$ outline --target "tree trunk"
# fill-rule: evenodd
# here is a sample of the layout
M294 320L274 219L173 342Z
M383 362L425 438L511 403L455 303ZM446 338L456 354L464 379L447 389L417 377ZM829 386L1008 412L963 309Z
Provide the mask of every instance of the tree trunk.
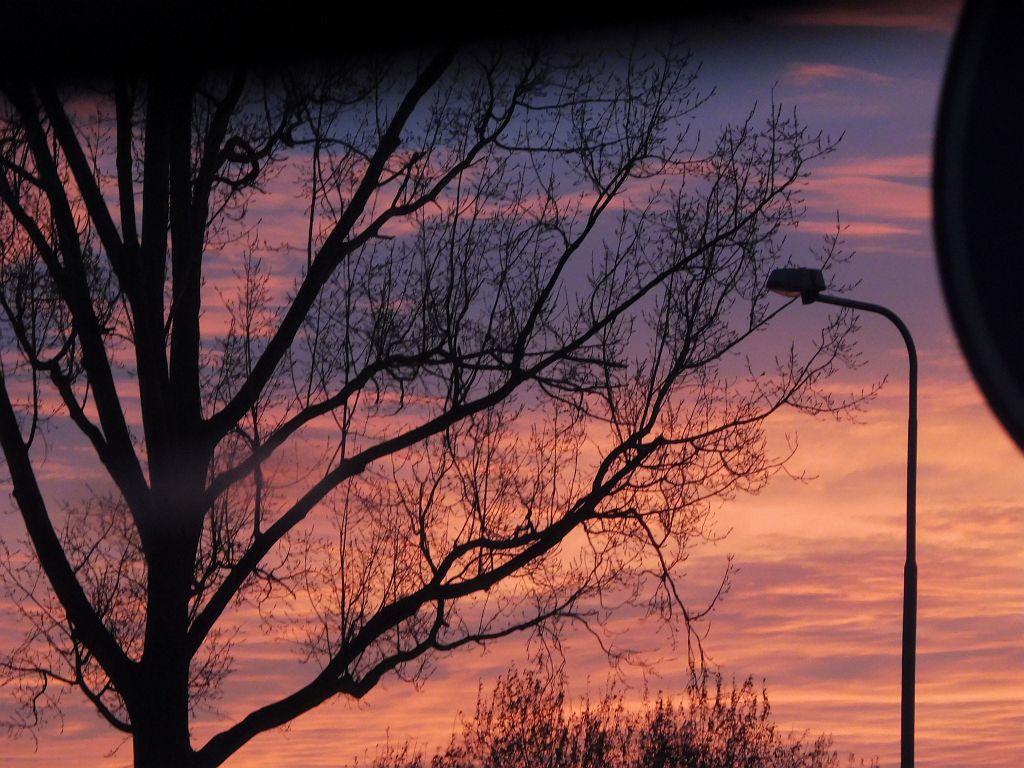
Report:
M133 702L130 710L133 729L134 764L136 768L190 768L195 764L189 730L189 662L185 640L186 621L183 615L178 622L171 616L165 615L151 619L143 659L139 670L137 698ZM166 603L151 600L150 613L156 605L166 608Z
M159 630L148 633L146 648L140 668L138 696L131 711L135 768L192 768L195 764L189 730L189 666L188 657L184 650L184 628L173 631L165 617L163 621L156 622L164 625L164 635Z
M161 526L149 537L147 558L149 563L145 646L139 670L137 695L131 708L134 737L134 765L138 768L191 768L196 764L189 733L190 657L187 639L189 591L193 575L196 534L190 520L196 516L181 512L184 506L162 509Z
M141 713L134 718L133 752L135 768L192 768L195 764L195 755L191 746L188 728L188 715L187 704L182 708L176 703L170 705L155 699L143 706Z

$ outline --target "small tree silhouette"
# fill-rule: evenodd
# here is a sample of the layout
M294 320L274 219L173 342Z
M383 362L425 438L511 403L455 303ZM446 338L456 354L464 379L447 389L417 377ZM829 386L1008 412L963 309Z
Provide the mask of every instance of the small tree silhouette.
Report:
M513 669L499 679L490 695L479 694L475 712L445 750L428 758L407 745L383 747L372 764L372 768L622 768L838 768L840 761L829 737L820 736L808 742L805 736L781 733L773 722L765 688L758 690L749 678L740 686L723 687L720 674L691 684L681 702L660 694L652 701L645 698L640 707L629 707L621 694L609 690L596 702L587 699L575 710L567 705L564 675L547 673L541 667L524 671Z

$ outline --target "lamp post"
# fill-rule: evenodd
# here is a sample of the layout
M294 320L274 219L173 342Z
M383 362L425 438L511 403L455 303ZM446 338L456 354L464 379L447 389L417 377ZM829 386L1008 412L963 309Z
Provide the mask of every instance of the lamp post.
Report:
M804 304L819 302L881 315L891 321L899 331L906 345L909 361L909 397L906 500L906 557L904 571L902 634L901 715L901 768L914 768L916 633L917 594L916 533L917 401L917 384L918 370L916 348L907 326L894 312L883 306L821 293L826 287L821 270L806 268L787 268L773 270L768 279L767 288L775 293L794 298L799 296Z

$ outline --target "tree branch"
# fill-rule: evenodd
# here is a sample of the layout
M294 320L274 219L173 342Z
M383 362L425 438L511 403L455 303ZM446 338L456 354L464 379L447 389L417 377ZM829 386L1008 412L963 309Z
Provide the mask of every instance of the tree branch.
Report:
M80 194L115 272L122 286L130 289L132 276L124 251L124 245L95 177L73 127L53 86L36 86L40 99L58 142L64 153Z
M60 251L64 259L63 266L57 262L55 253L36 226L19 215L19 222L34 240L42 238L46 246L40 249L51 275L70 311L74 328L82 346L82 360L95 395L95 402L107 443L115 460L113 478L137 514L144 514L148 506L148 491L123 413L104 345L102 329L93 307L80 241L70 204L59 174L56 162L50 151L44 130L38 120L37 108L30 94L11 87L7 92L25 125L30 147L44 185L58 235ZM5 179L0 183L0 193L7 204L27 217Z
M352 249L344 243L362 213L379 181L387 160L400 145L402 131L421 100L447 69L455 55L454 49L446 48L434 56L402 99L380 141L347 208L316 256L292 301L279 327L236 394L220 411L209 418L205 429L209 442L216 443L249 411L289 348L320 291L336 267Z
M8 395L5 379L0 372L0 440L10 474L16 500L39 561L78 636L96 657L119 690L128 695L134 691L134 662L128 658L97 615L74 574L50 520L46 505L36 480L27 449L23 442L14 409Z

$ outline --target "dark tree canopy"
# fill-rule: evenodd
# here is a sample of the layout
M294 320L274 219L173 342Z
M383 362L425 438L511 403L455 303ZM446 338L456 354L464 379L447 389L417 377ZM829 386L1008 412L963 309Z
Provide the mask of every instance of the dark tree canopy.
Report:
M809 165L835 146L774 104L708 137L694 127L704 100L691 59L674 46L593 55L505 44L269 71L162 72L60 83L41 77L0 80L0 436L11 489L28 538L4 543L4 584L27 632L0 671L25 708L15 727L34 725L62 687L78 688L110 725L131 735L136 765L216 766L253 738L337 696L362 697L389 673L420 679L440 653L525 630L554 634L565 621L583 621L597 631L614 602L640 604L682 631L696 661L702 653L692 625L706 608L685 602L679 567L707 527L711 501L762 487L782 464L765 446L763 421L786 404L814 412L842 410L821 383L849 353L850 318L834 318L806 354L787 353L766 368L743 365L743 344L772 320L763 285L769 269L787 259L783 238L802 213L800 194ZM296 640L308 663L305 677L205 742L192 744L191 730L249 638L255 615ZM41 474L50 459L86 448L109 481L56 499ZM835 240L817 256L826 270L835 258Z

